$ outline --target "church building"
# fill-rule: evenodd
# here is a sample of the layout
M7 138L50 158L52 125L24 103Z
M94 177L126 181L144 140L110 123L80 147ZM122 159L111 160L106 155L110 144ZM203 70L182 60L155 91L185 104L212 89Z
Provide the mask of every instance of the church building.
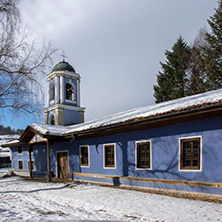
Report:
M47 75L48 89L48 106L44 109L45 119L45 124L35 124L29 125L19 139L8 142L1 146L12 148L12 171L19 175L33 177L46 177L50 180L57 178L76 181L83 181L98 184L134 189L140 188L145 189L169 191L169 190L218 194L222 194L222 89L217 90L148 106L137 108L98 119L84 122L84 109L80 104L80 76L69 63L62 61L53 68L51 73Z
M47 75L48 91L49 99L48 103L48 107L44 109L45 117L45 123L52 125L72 125L84 122L84 108L80 107L80 76L68 62L62 61L55 66L50 74Z

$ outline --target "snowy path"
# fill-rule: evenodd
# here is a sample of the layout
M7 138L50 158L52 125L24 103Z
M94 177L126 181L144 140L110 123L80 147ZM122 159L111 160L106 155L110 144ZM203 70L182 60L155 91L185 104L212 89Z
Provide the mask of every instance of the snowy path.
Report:
M21 180L17 177L2 178L3 172L0 168L0 221L40 221L53 221L57 220L66 221L76 220L95 221L145 221L193 221L222 221L222 205L218 204L170 197L153 194L97 186L91 185L77 185L71 188L66 187L63 183L48 183L32 182Z

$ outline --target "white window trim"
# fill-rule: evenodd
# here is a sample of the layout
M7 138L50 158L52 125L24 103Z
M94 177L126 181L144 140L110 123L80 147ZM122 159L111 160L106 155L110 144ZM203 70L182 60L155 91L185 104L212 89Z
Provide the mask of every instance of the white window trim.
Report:
M116 169L116 163L117 165L116 160L116 143L106 143L108 144L103 144L103 168L106 169ZM105 146L109 146L110 145L114 145L114 153L115 157L114 155L115 166L113 167L106 167L105 164Z
M152 144L151 140L142 140L140 141L135 141L135 169L138 170L152 170ZM149 142L150 144L150 167L148 168L137 168L137 144L140 143L146 143L144 142Z
M178 171L183 172L202 172L202 136L200 135L196 136L184 137L180 137L179 140L179 148L178 163ZM200 138L200 169L181 169L181 165L180 167L181 161L180 162L181 151L180 153L181 149L180 144L181 144L181 140L186 139L194 139L196 138Z
M88 145L80 145L79 150L79 155L80 167L83 168L90 168L90 146ZM88 165L87 166L85 165L81 165L81 147L87 147L88 149Z
M69 172L69 150L59 150L61 151L56 151L56 177L58 177L58 171L57 158L57 153L67 152L68 154L68 174ZM68 180L69 178L69 173L68 175Z

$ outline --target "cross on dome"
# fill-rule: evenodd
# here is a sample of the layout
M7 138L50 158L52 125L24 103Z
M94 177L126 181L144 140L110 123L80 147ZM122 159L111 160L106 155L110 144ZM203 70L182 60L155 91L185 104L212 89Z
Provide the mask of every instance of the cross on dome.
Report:
M62 53L62 54L59 55L63 58L63 62L65 62L65 58L68 58L68 56L66 56L64 49Z

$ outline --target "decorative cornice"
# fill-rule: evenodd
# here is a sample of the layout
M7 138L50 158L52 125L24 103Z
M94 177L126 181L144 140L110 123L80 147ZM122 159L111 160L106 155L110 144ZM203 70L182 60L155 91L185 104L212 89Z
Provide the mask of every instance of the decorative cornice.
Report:
M80 81L81 78L79 74L77 73L72 72L68 71L55 71L53 72L52 72L47 75L47 79L49 80L55 77L56 76L65 76L75 78Z
M61 110L67 109L71 110L80 111L84 112L85 108L86 107L77 107L68 105L60 104L55 104L55 105L48 107L44 108L44 111L45 113L52 110L59 109L63 109Z

